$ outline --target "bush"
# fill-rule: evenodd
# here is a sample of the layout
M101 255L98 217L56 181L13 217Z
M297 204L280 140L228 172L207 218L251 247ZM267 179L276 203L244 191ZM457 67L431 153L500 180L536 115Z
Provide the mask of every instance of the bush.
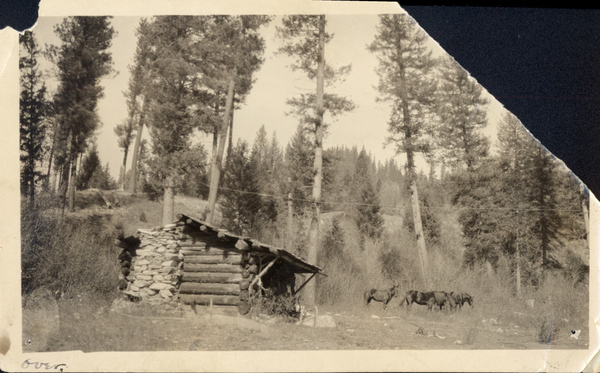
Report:
M552 318L547 316L542 318L540 325L538 334L538 338L539 342L544 343L552 343L553 340L558 332L558 326L554 322L553 316Z
M264 313L268 315L272 315L282 317L291 322L300 316L299 312L295 309L298 302L298 297L286 294L276 295L269 289L262 295L256 293L251 297L250 302L251 308L254 313Z
M48 212L35 208L23 208L21 216L22 251L22 294L28 294L39 288L43 287L55 294L70 297L87 292L109 297L114 296L119 273L119 269L115 262L119 251L114 245L114 239L123 228L110 223L110 216L93 215L87 218L60 219L60 215L54 216Z
M471 326L464 332L464 336L463 338L464 342L468 345L470 345L474 344L475 340L476 340L479 333L479 328L476 326Z

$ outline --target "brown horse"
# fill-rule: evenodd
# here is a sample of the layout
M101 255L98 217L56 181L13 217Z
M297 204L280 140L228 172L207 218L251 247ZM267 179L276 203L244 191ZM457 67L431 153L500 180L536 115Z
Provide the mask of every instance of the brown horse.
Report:
M408 308L414 303L421 305L427 305L428 310L432 310L434 305L439 306L441 310L441 308L447 305L452 309L455 305L454 299L447 293L439 291L429 292L421 292L414 290L409 290L405 295L404 299L400 302L399 306L401 306L406 302Z
M364 300L366 305L369 305L370 301L373 300L380 302L383 302L383 308L386 309L387 305L391 300L397 294L399 285L397 284L390 288L386 290L370 289L364 293Z
M435 298L433 297L433 293L424 293L414 290L410 290L406 292L404 297L398 306L402 306L406 302L407 307L410 307L414 303L421 305L427 305L429 310L431 310L435 302Z
M435 291L433 292L435 300L435 304L439 306L439 307L441 311L443 307L445 307L447 311L449 306L449 310L451 310L456 307L454 306L456 305L455 300L451 295L445 292L439 291Z
M457 293L451 292L450 295L454 300L456 304L457 308L459 305L462 309L462 306L466 303L468 303L472 308L473 306L473 297L466 293Z

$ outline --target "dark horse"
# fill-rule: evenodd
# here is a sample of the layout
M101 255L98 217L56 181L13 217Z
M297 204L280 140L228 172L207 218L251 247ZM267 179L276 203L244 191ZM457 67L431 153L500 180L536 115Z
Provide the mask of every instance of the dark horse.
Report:
M450 295L454 300L456 304L456 306L460 306L462 309L462 306L466 303L468 303L472 308L473 306L473 297L466 293L457 293L451 292Z
M399 285L395 285L387 290L370 289L364 293L364 300L366 305L369 305L370 301L373 300L380 302L383 302L383 308L386 309L387 305L391 300L396 295L398 291Z
M441 308L447 305L452 309L455 305L454 299L447 293L439 291L427 292L421 292L414 290L409 290L405 295L404 299L400 303L401 307L406 301L407 307L412 305L414 303L421 305L427 305L428 310L432 310L434 305L439 306L441 310Z

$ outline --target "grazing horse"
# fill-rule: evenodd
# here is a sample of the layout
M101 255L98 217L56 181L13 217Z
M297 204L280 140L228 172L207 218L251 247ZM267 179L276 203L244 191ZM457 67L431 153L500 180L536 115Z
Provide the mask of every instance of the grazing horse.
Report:
M427 305L429 310L431 310L435 302L435 299L432 292L428 293L423 293L415 290L411 290L406 292L404 297L398 306L402 306L406 302L408 308L414 303L421 305Z
M383 302L383 308L386 309L387 305L391 300L397 294L399 285L397 284L390 288L386 290L370 289L364 293L364 300L366 305L369 305L370 301L373 300L380 302Z
M400 306L402 306L406 301L407 307L412 305L414 303L421 305L427 305L428 310L432 310L434 305L440 306L440 309L447 304L453 309L455 303L453 298L447 293L438 291L432 292L421 292L414 290L409 290L405 295L404 299L401 301Z
M447 307L448 305L450 310L452 310L455 306L456 305L455 300L451 295L445 292L439 291L435 291L433 292L435 300L435 304L439 306L440 310L442 310L442 307Z
M454 300L456 304L456 305L462 307L466 303L468 303L472 308L473 306L473 297L466 293L457 293L451 292L450 295Z

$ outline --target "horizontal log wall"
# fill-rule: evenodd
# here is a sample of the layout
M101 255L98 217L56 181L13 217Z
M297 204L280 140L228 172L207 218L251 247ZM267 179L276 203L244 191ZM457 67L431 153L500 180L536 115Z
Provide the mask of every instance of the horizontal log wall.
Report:
M197 283L187 282L181 284L179 291L180 294L199 294L212 295L210 294L219 295L239 295L240 291L239 284L232 284L210 283Z
M207 247L209 248L204 247L190 246L181 246L180 252L185 255L218 255L226 257L232 255L242 255L236 251L226 250L221 249L223 248L211 247Z
M250 282L254 277L260 259L251 256L249 252L241 250L235 246L237 242L231 239L222 238L201 231L197 228L186 225L178 236L179 253L183 259L183 273L179 290L179 299L185 303L195 303L201 305L209 305L211 298L214 305L229 305L233 306L248 305L249 297L248 287ZM248 265L250 259L254 263Z
M187 255L189 256L184 256L184 263L197 264L224 264L239 265L241 262L241 255L237 255L229 256L225 257L221 255L197 255L193 256Z
M222 295L201 295L183 294L179 294L179 298L183 303L188 304L194 303L200 305L209 305L212 298L212 304L217 305L221 305L236 306L240 304L240 296Z
M242 275L237 273L223 273L201 272L184 272L182 278L182 282L210 283L239 283L242 279Z
M201 264L187 263L184 259L183 268L184 273L193 272L216 272L237 273L242 273L242 269L239 265L223 264Z

